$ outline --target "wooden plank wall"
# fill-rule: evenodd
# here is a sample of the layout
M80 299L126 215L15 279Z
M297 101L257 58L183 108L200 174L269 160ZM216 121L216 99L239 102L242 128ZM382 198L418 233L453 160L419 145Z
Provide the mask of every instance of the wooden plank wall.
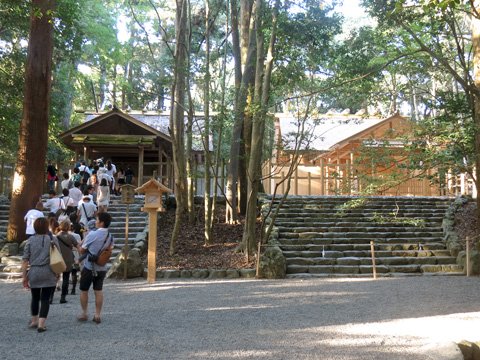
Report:
M361 178L353 175L357 173L355 166L349 164L324 164L324 167L300 165L291 177L291 185L289 194L294 195L348 195L365 194L368 184L362 182ZM416 178L412 178L396 186L374 193L370 195L379 195L394 196L398 195L411 196L457 196L463 194L467 194L477 196L471 179L463 175L458 177L451 176L446 179L446 183L442 188L438 185L432 185L428 179ZM288 167L276 168L265 166L263 170L265 192L269 194L273 193L276 184L281 182L285 177L288 171ZM283 182L277 189L277 194L283 194L287 187L287 183Z

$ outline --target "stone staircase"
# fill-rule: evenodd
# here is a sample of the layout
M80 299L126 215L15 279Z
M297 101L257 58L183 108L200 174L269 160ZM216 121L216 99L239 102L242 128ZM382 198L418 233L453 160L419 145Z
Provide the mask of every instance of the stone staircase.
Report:
M127 206L120 201L120 196L112 196L108 211L112 216L112 222L109 228L114 237L115 243L112 258L117 256L122 250L125 243L125 232L126 210ZM147 226L148 215L140 210L144 202L144 196L135 196L135 203L129 205L128 243L131 248L137 238L141 237ZM20 266L21 262L21 256L3 256L0 262L0 280L16 280L21 278ZM0 204L0 236L5 236L7 228L8 218L9 204Z
M374 242L376 270L378 276L420 275L463 275L463 267L456 265L456 260L445 247L443 239L442 222L445 213L452 200L447 198L419 197L370 197L364 198L340 196L300 197L288 197L274 223L278 229L278 240L287 263L287 277L371 277L373 271L370 241Z

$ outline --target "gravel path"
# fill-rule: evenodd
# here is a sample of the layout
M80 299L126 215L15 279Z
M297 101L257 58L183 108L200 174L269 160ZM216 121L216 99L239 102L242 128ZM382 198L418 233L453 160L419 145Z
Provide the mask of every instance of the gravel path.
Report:
M480 341L480 278L439 277L410 277L373 280L359 279L323 279L263 281L255 280L226 280L210 281L194 280L162 281L149 285L144 280L124 281L109 280L105 285L105 304L102 324L76 322L75 317L79 310L79 296L68 296L68 304L58 304L59 296L57 291L47 322L48 331L41 334L27 328L30 294L21 288L21 283L0 283L0 353L4 359L223 359L315 359L356 360L369 359L450 360L463 358L453 342L463 340ZM93 298L88 305L93 309Z

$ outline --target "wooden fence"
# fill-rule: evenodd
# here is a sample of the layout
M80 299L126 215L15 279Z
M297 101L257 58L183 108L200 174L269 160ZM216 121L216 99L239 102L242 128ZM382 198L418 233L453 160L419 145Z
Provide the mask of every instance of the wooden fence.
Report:
M443 185L433 184L428 179L405 175L401 180L397 175L397 180L393 180L387 175L378 174L377 176L362 176L356 167L349 164L324 164L323 168L319 166L299 165L291 177L289 194L294 195L349 195L364 194L392 196L400 195L409 196L457 196L463 194L476 195L475 187L472 180L465 175L457 176L448 176L444 179ZM277 194L284 194L287 187L287 182L280 183L286 178L288 167L278 168L265 166L263 170L265 192L271 194L275 191L276 184L280 184L277 189ZM377 190L372 191L372 184L378 185Z

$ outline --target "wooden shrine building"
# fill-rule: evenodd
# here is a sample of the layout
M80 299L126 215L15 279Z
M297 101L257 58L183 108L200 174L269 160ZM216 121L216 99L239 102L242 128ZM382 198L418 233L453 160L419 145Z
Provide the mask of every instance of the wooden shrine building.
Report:
M125 170L128 166L135 172L136 185L140 185L153 176L155 170L159 180L167 187L173 187L172 144L168 130L169 122L169 115L156 112L124 112L115 108L105 113L85 113L85 119L83 123L61 134L60 138L67 147L75 152L75 160L83 159L87 162L101 158L112 161L117 167Z
M403 170L398 165L405 160L404 143L413 133L413 123L408 119L397 114L385 118L366 114L351 114L346 113L329 113L307 120L300 126L299 121L289 114L275 114L275 135L277 150L264 168L263 173L265 180L263 184L267 193L273 193L276 187L278 195L285 192L285 178L291 163L295 145L299 143L298 131L303 125L305 136L302 140L303 144L297 149L300 154L300 161L291 178L291 195L346 195L368 193L372 195L410 195L417 196L448 195L447 187L432 186L427 178L417 178L414 173ZM372 194L371 188L375 183L383 184L375 187Z

